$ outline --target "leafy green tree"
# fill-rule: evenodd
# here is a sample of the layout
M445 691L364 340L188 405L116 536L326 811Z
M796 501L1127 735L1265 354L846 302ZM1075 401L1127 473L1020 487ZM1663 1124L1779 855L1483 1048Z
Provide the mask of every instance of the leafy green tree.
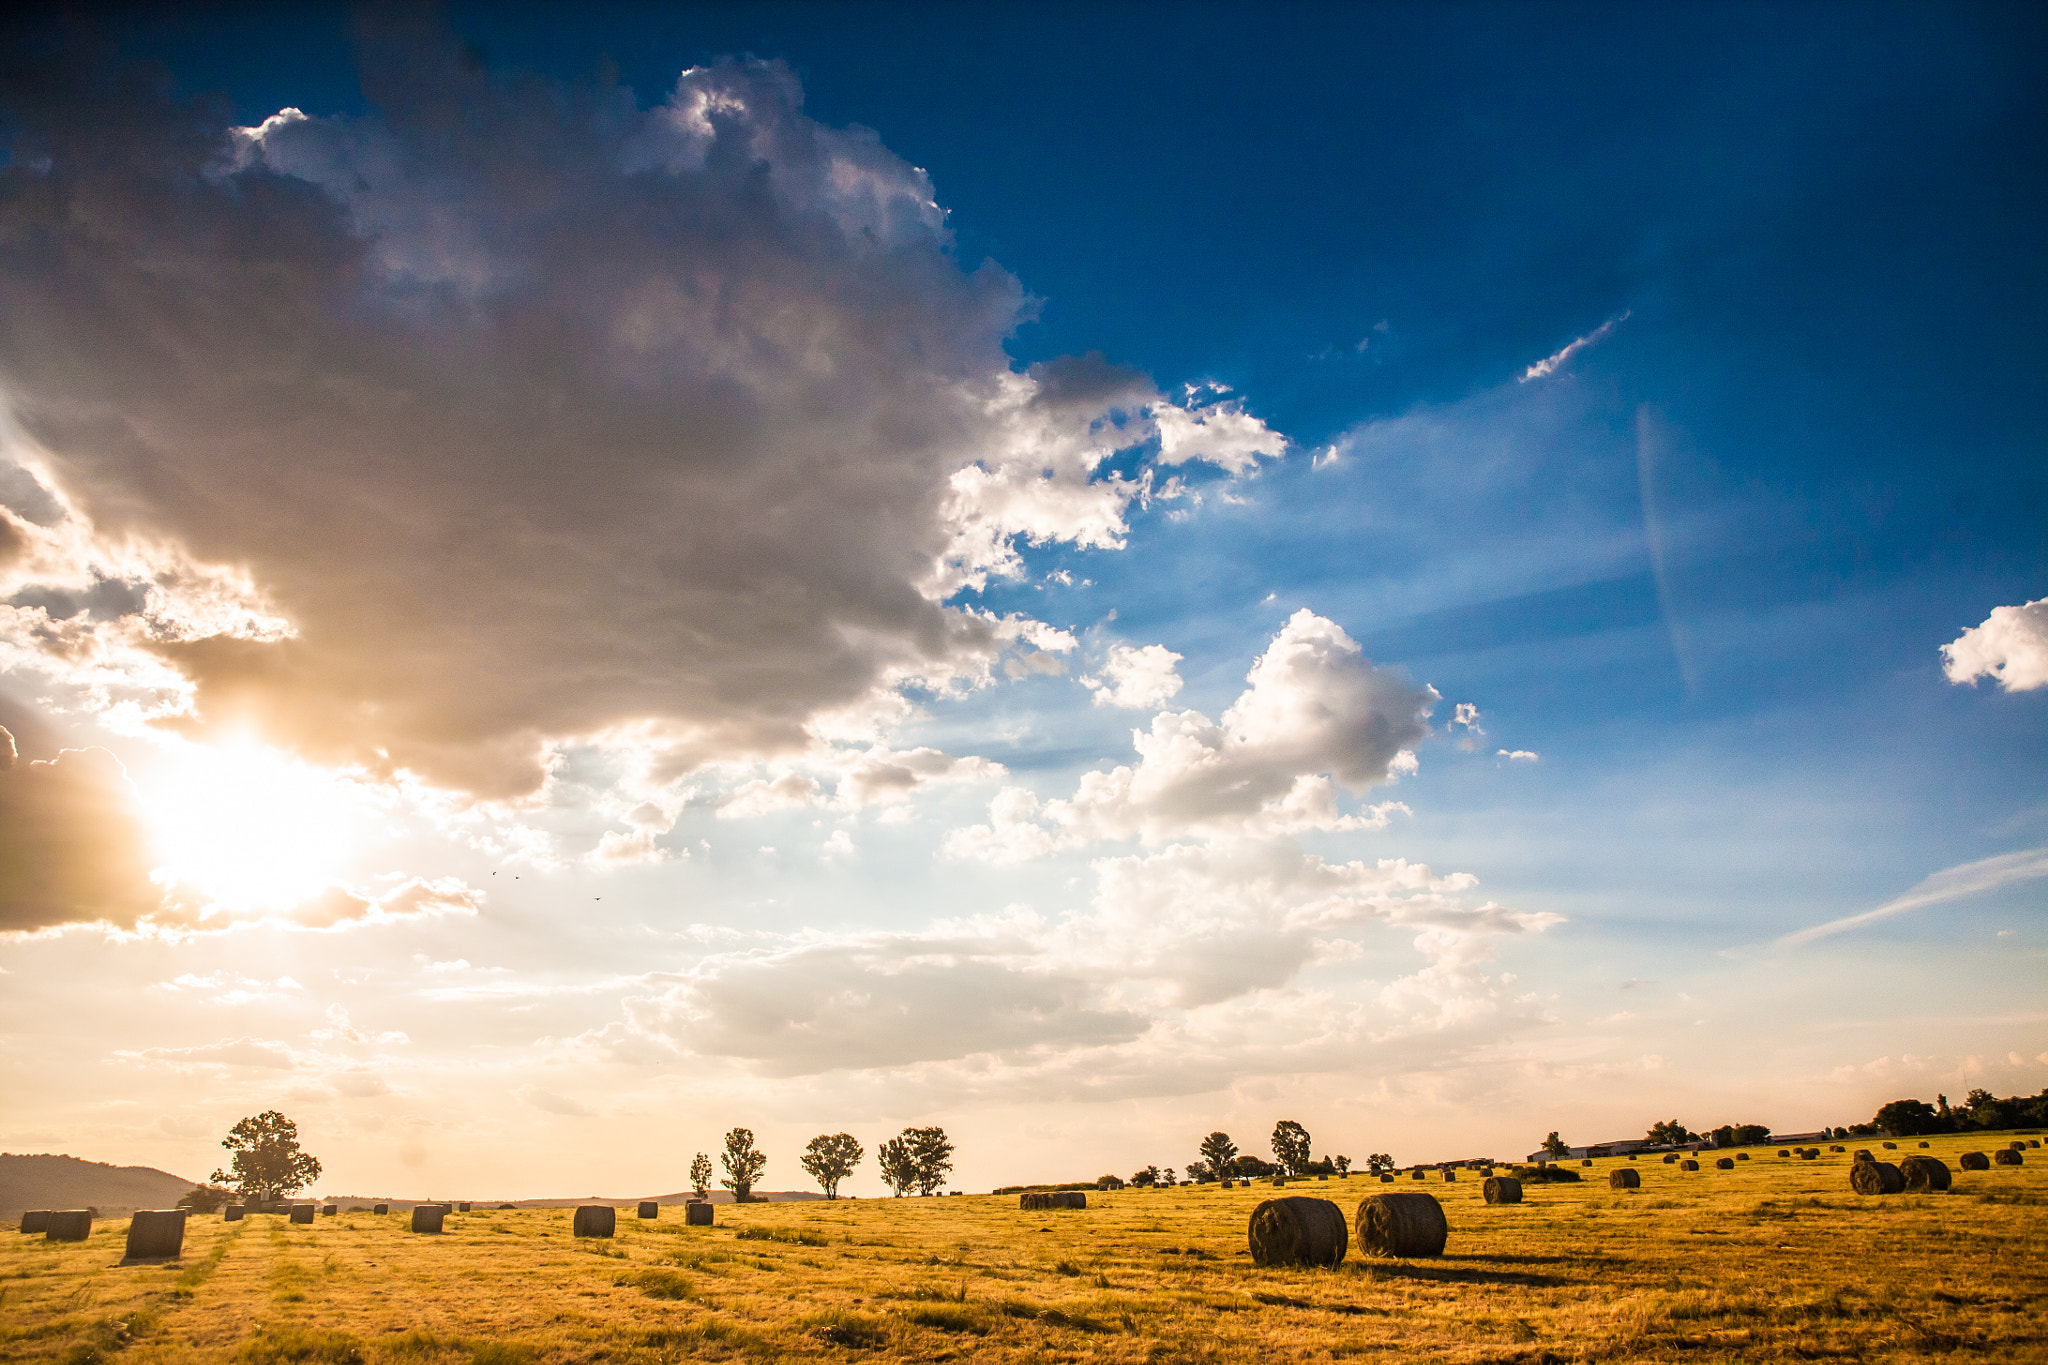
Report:
M1334 1167L1335 1173L1342 1175L1348 1174L1352 1163L1348 1156L1338 1155L1331 1159L1331 1163Z
M1161 1173L1157 1165L1149 1165L1134 1174L1129 1181L1130 1185L1142 1188L1154 1186L1160 1181Z
M1199 1153L1210 1172L1218 1179L1232 1178L1239 1150L1228 1134L1216 1130L1203 1138L1199 1145Z
M1648 1142L1659 1144L1677 1145L1690 1141L1698 1141L1698 1135L1691 1132L1679 1120L1674 1119L1653 1124L1646 1133Z
M209 1214L219 1211L231 1196L231 1191L211 1185L201 1185L194 1188L176 1201L176 1207L183 1208L199 1214Z
M1367 1170L1369 1174L1376 1175L1393 1171L1396 1165L1390 1154L1382 1153L1373 1153L1367 1157Z
M708 1155L700 1151L692 1161L689 1173L693 1191L701 1198L705 1193L713 1178L714 1170L711 1160Z
M1541 1145L1541 1149L1547 1153L1553 1159L1558 1159L1567 1155L1569 1151L1569 1145L1562 1140L1557 1131L1553 1130L1548 1135Z
M1276 1163L1289 1175L1304 1174L1311 1160L1311 1142L1307 1130L1300 1124L1292 1120L1282 1120L1275 1126L1271 1141Z
M837 1185L854 1171L864 1155L864 1150L859 1142L849 1134L841 1133L833 1135L821 1135L811 1140L801 1160L802 1167L819 1182L828 1200L836 1198Z
M1934 1107L1916 1099L1901 1099L1884 1104L1877 1112L1873 1121L1877 1128L1895 1137L1912 1137L1941 1132L1944 1126Z
M750 1129L736 1128L727 1133L721 1161L727 1174L719 1183L732 1191L736 1202L750 1202L752 1188L765 1170L766 1156L754 1148L754 1139Z
M210 1183L231 1185L245 1200L266 1201L281 1199L313 1184L321 1174L321 1163L300 1149L296 1124L276 1110L239 1120L221 1145L234 1154L227 1170L216 1170L209 1178Z
M901 1136L907 1144L915 1172L915 1187L921 1196L933 1195L944 1187L952 1167L953 1144L940 1126L906 1129Z
M878 1148L877 1157L883 1179L899 1199L916 1186L918 1178L917 1163L909 1143L903 1135L886 1141Z
M1168 1167L1162 1172L1161 1181L1162 1185L1171 1186L1177 1185L1175 1168Z

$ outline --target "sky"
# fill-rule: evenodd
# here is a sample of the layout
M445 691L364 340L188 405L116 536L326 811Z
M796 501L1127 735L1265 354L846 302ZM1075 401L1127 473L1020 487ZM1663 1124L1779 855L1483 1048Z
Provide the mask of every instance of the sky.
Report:
M241 1115L285 1110L336 1192L477 1198L673 1191L732 1126L754 1131L774 1190L809 1186L796 1158L812 1135L944 1125L963 1189L1185 1165L1216 1128L1258 1153L1279 1119L1307 1126L1317 1154L1429 1161L1635 1136L1660 1119L1798 1130L1865 1120L1888 1099L2048 1087L2048 382L2048 20L2030 6L451 5L440 11L144 6L10 21L0 129L0 1146L206 1174ZM871 1155L845 1190L884 1192Z

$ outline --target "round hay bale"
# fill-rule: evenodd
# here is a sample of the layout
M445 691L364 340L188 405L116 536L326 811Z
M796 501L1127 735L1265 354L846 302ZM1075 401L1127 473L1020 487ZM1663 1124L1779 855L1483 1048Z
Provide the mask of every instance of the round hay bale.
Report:
M440 1234L443 1230L444 1213L440 1205L418 1205L412 1210L410 1228L413 1233L428 1234Z
M23 1213L18 1232L24 1234L47 1234L50 1210L31 1210Z
M1248 1244L1254 1266L1335 1266L1342 1262L1348 1248L1348 1233L1341 1209L1333 1202L1319 1198L1295 1196L1266 1199L1253 1210L1248 1223Z
M126 1239L124 1259L174 1258L180 1256L188 1212L183 1209L166 1210L139 1210L132 1216Z
M1750 1153L1738 1153L1735 1159L1739 1161L1747 1161L1751 1159Z
M321 1206L320 1211L321 1216L325 1216L330 1217L338 1215L339 1210L337 1204L329 1204Z
M1379 1178L1381 1183L1393 1183L1395 1178L1391 1173L1382 1173Z
M1045 1208L1044 1194L1033 1192L1025 1192L1019 1195L1019 1205L1020 1211L1035 1211Z
M1789 1158L1791 1154L1790 1149L1780 1149L1777 1154L1780 1159Z
M2026 1150L2026 1142L2019 1140L2013 1140L2008 1143L2008 1150L2021 1151Z
M583 1205L576 1208L572 1216L572 1236L580 1238L609 1238L614 1236L616 1231L616 1210L608 1205Z
M89 1209L49 1210L44 1234L48 1242L81 1242L87 1240L91 1231L92 1215Z
M653 1219L658 1219L660 1207L658 1201L639 1201L637 1208L637 1217L644 1220Z
M1886 1141L1881 1143L1882 1148L1888 1150L1896 1150L1898 1145L1894 1142Z
M1360 1203L1356 1216L1357 1240L1361 1253L1403 1259L1441 1256L1447 1241L1448 1227L1440 1202L1423 1191L1372 1195Z
M1811 1161L1818 1160L1820 1154L1817 1148L1808 1148L1800 1152L1800 1159L1807 1161Z
M235 1205L229 1205L224 1208L223 1215L223 1221L241 1221L245 1216L246 1211L243 1206Z
M1987 1170L1990 1164L1987 1155L1982 1152L1973 1151L1962 1153L1959 1158L1960 1168L1964 1170Z
M1582 1159L1581 1164L1584 1167L1592 1167L1594 1164L1594 1160L1590 1157Z
M1678 1163L1681 1171L1693 1172L1700 1169L1699 1162L1694 1159L1686 1159Z
M1915 1153L1898 1163L1907 1191L1926 1192L1946 1191L1951 1188L1952 1177L1947 1165L1936 1158Z
M686 1226L713 1226L713 1205L707 1201L693 1200L685 1204Z
M1412 1179L1416 1181L1421 1181L1425 1179L1427 1172L1419 1168L1412 1171Z
M1846 1149L1842 1146L1838 1145L1831 1145L1828 1150L1833 1153L1843 1153Z
M1054 1207L1068 1209L1085 1210L1087 1206L1087 1195L1085 1191L1076 1190L1056 1192Z
M316 1206L309 1203L300 1203L291 1205L289 1217L292 1224L310 1224L314 1222L316 1214Z
M1283 1177L1276 1177L1271 1180L1272 1187L1284 1187L1287 1180Z
M1905 1187L1905 1180L1898 1167L1890 1163L1872 1160L1852 1162L1850 1182L1853 1191L1863 1195L1887 1195L1902 1192Z
M1716 1169L1723 1170L1733 1170L1735 1165L1734 1160L1724 1157L1716 1160L1715 1165Z
M1856 1161L1869 1161L1875 1159L1873 1153L1868 1149L1859 1149L1854 1154L1852 1159Z
M2024 1164L2024 1158L2019 1150L2008 1149L2001 1149L1994 1153L1994 1164L2002 1166L2019 1166Z
M2039 1139L2028 1139L2028 1148L2037 1149L2041 1146Z
M379 1203L372 1206L372 1212L376 1215L388 1215L389 1211L389 1207L388 1203Z
M470 1201L463 1201L458 1203L456 1207L458 1211L466 1213L472 1211L472 1205Z
M1328 1176L1324 1174L1319 1174L1316 1179L1320 1182L1327 1182Z
M1482 1185L1483 1198L1487 1204L1517 1204L1523 1202L1523 1192L1521 1182L1514 1177L1494 1176L1486 1179Z
M1640 1187L1640 1176L1634 1168L1623 1167L1611 1171L1609 1177L1610 1188L1619 1190L1624 1189L1632 1190Z
M1674 1154L1667 1154L1662 1158L1663 1164L1673 1164L1680 1159Z
M1441 1174L1441 1179L1443 1183L1455 1183L1457 1175L1455 1168L1445 1168Z
M1929 1148L1931 1144L1925 1140L1921 1140L1918 1144L1918 1148L1925 1149Z

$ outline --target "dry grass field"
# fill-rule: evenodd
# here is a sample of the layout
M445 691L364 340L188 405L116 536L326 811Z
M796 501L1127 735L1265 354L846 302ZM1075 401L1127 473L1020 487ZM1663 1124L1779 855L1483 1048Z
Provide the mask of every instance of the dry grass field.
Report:
M181 1263L121 1267L125 1221L104 1222L80 1245L21 1235L0 1244L0 1360L152 1362L508 1362L758 1360L798 1354L823 1360L1248 1361L1372 1358L1408 1362L1907 1360L1946 1355L1991 1362L2048 1360L2048 1148L2029 1152L2026 1166L1957 1173L1951 1193L1865 1198L1850 1192L1847 1153L1804 1163L1755 1148L1735 1170L1688 1173L1646 1158L1639 1192L1609 1191L1603 1159L1577 1185L1532 1185L1522 1206L1487 1206L1471 1172L1450 1185L1399 1178L1392 1189L1428 1189L1444 1201L1452 1238L1440 1261L1347 1260L1335 1271L1254 1270L1245 1252L1247 1216L1270 1186L1092 1194L1088 1211L1020 1213L1015 1195L719 1207L716 1228L685 1228L679 1207L646 1224L624 1209L614 1241L575 1241L566 1209L451 1214L444 1236L413 1236L404 1216L352 1212L294 1227L282 1217L194 1218ZM1349 1213L1379 1182L1358 1176L1287 1189L1332 1198ZM2004 1140L1933 1138L1931 1151L1956 1169L1958 1153Z

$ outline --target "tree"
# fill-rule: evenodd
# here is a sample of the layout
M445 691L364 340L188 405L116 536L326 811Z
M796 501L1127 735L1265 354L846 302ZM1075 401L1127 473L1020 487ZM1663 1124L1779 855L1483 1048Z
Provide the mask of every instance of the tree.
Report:
M941 1126L905 1129L901 1136L906 1141L915 1172L914 1183L920 1196L932 1196L944 1187L951 1169L954 1146Z
M1247 1153L1239 1155L1233 1163L1233 1168L1237 1176L1245 1178L1265 1178L1281 1173L1280 1168L1256 1156Z
M819 1182L828 1200L835 1199L839 1182L851 1174L864 1156L864 1150L858 1141L849 1134L842 1133L834 1135L821 1135L812 1139L800 1161L803 1168Z
M1552 1159L1562 1158L1568 1154L1569 1146L1560 1137L1558 1131L1552 1130L1541 1145L1542 1150L1549 1154Z
M1676 1145L1697 1140L1697 1135L1691 1132L1677 1119L1654 1123L1647 1132L1646 1137L1649 1142L1657 1144Z
M229 1190L210 1185L195 1186L176 1201L176 1206L198 1214L210 1214L218 1211L232 1195Z
M1166 1186L1173 1186L1177 1183L1176 1178L1176 1173L1174 1168L1169 1167L1164 1169L1161 1176L1161 1183Z
M1211 1133L1201 1140L1198 1149L1205 1165L1218 1179L1229 1178L1235 1170L1238 1149L1227 1133L1218 1131Z
M1188 1179L1198 1184L1207 1183L1217 1178L1213 1170L1204 1162L1198 1160L1190 1163L1186 1169L1186 1175Z
M216 1170L209 1179L212 1184L230 1184L245 1200L268 1201L284 1198L310 1185L320 1177L321 1163L300 1149L296 1124L277 1111L270 1111L240 1120L221 1145L234 1154L227 1170Z
M712 1180L714 1173L713 1165L708 1155L700 1151L692 1161L689 1172L692 1188L699 1197L703 1197Z
M916 1161L906 1137L900 1136L884 1142L878 1150L877 1157L883 1179L898 1198L902 1197L917 1184L918 1174Z
M1160 1181L1161 1173L1157 1165L1148 1165L1130 1177L1129 1184L1141 1188L1154 1186Z
M1114 1174L1106 1174L1099 1177L1096 1183L1098 1189L1105 1190L1118 1190L1124 1188L1125 1182Z
M1331 1159L1336 1173L1340 1175L1347 1175L1352 1164L1349 1156L1339 1155Z
M1289 1175L1304 1174L1311 1160L1311 1142L1307 1130L1300 1124L1292 1120L1282 1120L1276 1126L1272 1135L1271 1144L1277 1164Z
M1382 1153L1369 1154L1367 1161L1367 1170L1369 1174L1376 1175L1393 1171L1396 1165L1390 1154Z
M752 1131L744 1128L735 1128L727 1133L721 1160L728 1176L719 1183L732 1191L736 1202L750 1202L752 1188L765 1169L766 1157L754 1148Z

